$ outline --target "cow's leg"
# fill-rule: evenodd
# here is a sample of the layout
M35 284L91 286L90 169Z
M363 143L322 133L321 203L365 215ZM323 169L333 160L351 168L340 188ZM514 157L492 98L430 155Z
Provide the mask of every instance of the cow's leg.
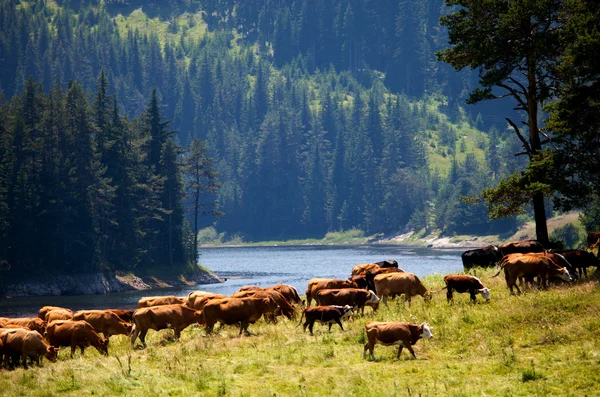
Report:
M340 326L341 330L344 331L342 324L340 320L341 319L335 319L336 323ZM332 324L330 322L330 328Z
M587 267L582 267L581 270L582 268L582 272L587 280L588 277L587 272Z
M22 355L22 357L23 365L24 369L28 369L27 362L28 357L27 356L24 352Z
M473 303L477 302L476 301L476 293L474 289L470 289L469 291L470 295L470 298Z
M181 329L179 327L175 327L174 330L174 334L176 339L180 339L181 333Z
M308 325L309 325L309 321L308 318L306 318L305 323L303 325L303 332L305 332Z
M71 344L71 358L73 358L75 351L77 346L74 339L72 339Z
M139 338L142 343L144 348L148 347L147 346L145 341L146 333L147 335L147 330L142 330L139 335Z
M310 307L312 299L311 294L309 293L307 293L306 296L307 307Z
M448 303L452 303L453 299L453 289L449 287L447 289L447 299Z
M406 346L409 351L416 360L416 356L414 352L414 351L410 345L410 344L407 346Z
M313 335L313 331L314 321L311 321L308 325L309 330L311 335Z
M385 306L388 307L389 307L387 301L387 295L383 295L382 299Z
M135 324L134 324L131 336L131 347L133 348L135 344L135 340L137 339L139 332L139 330Z
M330 333L331 332L332 322L329 322L328 325L328 332Z
M411 295L409 294L404 295L406 296L407 304L408 304L408 308L410 308L411 302Z
M404 346L402 345L404 344L400 344L399 347L397 354L397 359L399 359Z

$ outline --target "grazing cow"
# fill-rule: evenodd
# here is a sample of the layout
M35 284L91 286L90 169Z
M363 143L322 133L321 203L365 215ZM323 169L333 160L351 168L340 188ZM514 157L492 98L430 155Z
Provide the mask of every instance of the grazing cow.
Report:
M443 278L446 285L443 289L447 289L447 298L448 302L453 302L453 291L460 293L470 292L470 299L474 302L476 302L476 294L480 293L486 301L490 301L490 290L484 286L478 278L470 275L448 275Z
M311 301L318 291L322 289L331 289L354 288L358 288L357 284L349 280L331 279L318 278L314 278L309 281L307 288L306 293L307 306L310 307Z
M70 309L61 307L53 306L44 306L39 310L38 315L39 318L47 322L46 317L47 313L53 310L65 310L71 312L72 315L73 313Z
M398 267L398 263L396 260L388 259L386 260L380 261L374 263L376 264L382 268L396 268Z
M535 240L524 240L516 242L509 242L502 244L499 248L503 256L510 254L517 253L527 253L544 252L545 248L539 241Z
M167 305L178 304L186 304L186 299L174 296L155 296L153 297L142 297L138 302L138 308L143 308L147 307Z
M41 357L44 356L51 362L56 362L58 349L50 345L42 336L38 331L29 331L21 329L15 329L3 332L0 336L0 340L4 348L4 362L6 367L8 364L8 358L12 357L14 363L18 362L19 357L22 357L22 362L25 369L27 369L27 358L31 359L32 365L35 361L40 367L41 363Z
M399 273L404 273L404 270L400 268L371 268L365 273L365 277L367 281L367 289L375 291L374 277L380 274Z
M264 290L264 288L257 286L242 286L238 291L238 292L251 291L260 291Z
M174 304L170 305L165 305L142 308L135 311L132 320L134 325L131 334L131 346L134 347L135 341L138 336L144 347L146 347L145 338L148 330L153 329L157 331L168 328L173 328L175 336L178 340L183 329L194 323L202 324L203 320L202 316L202 312L179 304Z
M105 309L114 313L122 320L126 322L131 323L134 310L116 309Z
M263 314L275 311L278 307L274 299L270 296L265 298L254 298L250 297L244 298L234 298L216 299L209 302L204 306L203 315L207 334L211 334L216 323L219 322L223 325L227 325L240 324L240 336L244 332L249 335L248 329L249 324L252 324L262 317Z
M307 325L312 336L313 334L313 327L316 320L324 324L329 324L328 331L330 332L333 323L337 323L343 331L344 330L341 322L342 318L349 317L353 315L352 307L348 305L344 306L337 306L323 306L307 307L302 313L298 327L302 322L302 318L305 317L305 322L303 325L303 331L305 332Z
M46 322L48 323L55 320L68 320L73 319L73 313L71 310L59 309L49 311L46 315Z
M476 249L468 250L462 253L461 257L463 265L465 272L473 267L494 267L502 258L502 254L497 246L493 245L490 245L485 247Z
M274 290L268 289L263 290L254 290L239 291L234 293L232 297L237 298L244 298L248 297L263 298L270 297L274 299L276 303L279 307L274 313L270 313L265 314L265 319L269 318L268 319L273 322L276 322L276 315L282 314L289 319L292 319L296 314L294 307L290 305L286 298L280 293ZM270 314L274 314L271 318Z
M50 344L55 347L66 346L71 346L71 359L77 347L81 348L81 354L84 355L84 349L91 345L101 354L108 356L108 349L109 339L101 337L90 324L85 321L65 320L57 320L48 324L46 336Z
M505 278L511 294L514 294L513 287L515 287L520 295L521 292L515 281L520 277L530 277L537 276L540 286L544 288L547 286L547 281L550 276L557 276L564 281L573 281L567 269L559 266L551 259L546 256L522 254L512 254L504 257L499 271L493 277L497 277L503 269L505 273Z
M102 333L104 337L108 338L113 335L128 335L131 333L133 325L130 323L124 321L115 313L109 310L80 310L75 313L73 317L74 320L83 320L88 322L98 333Z
M218 294L211 293L211 294L206 295L199 297L195 297L192 304L191 305L188 301L188 306L196 310L203 310L204 306L210 301L216 299L220 299L229 298L229 296Z
M353 267L351 273L352 276L364 274L369 270L374 268L376 269L381 267L378 264L374 263L370 263L366 264L360 264Z
M36 317L31 317L29 318L11 318L5 322L3 327L20 327L27 328L33 331L36 331L43 335L45 332L47 323L44 321Z
M379 304L379 299L373 291L368 291L364 289L357 289L350 288L346 289L323 289L318 292L315 298L317 306L329 306L333 305L338 306L344 306L348 305L355 309L360 309L363 316L364 312L364 306L366 305L372 307L375 312L378 308Z
M427 302L431 299L431 293L414 273L402 273L378 274L374 279L377 295L387 307L387 297L404 294L408 303L410 308L411 296L421 295Z
M368 341L364 346L363 357L366 358L366 353L369 349L371 359L375 360L374 353L375 344L379 343L385 346L399 345L397 356L398 360L402 350L405 346L416 360L416 356L412 347L419 339L423 338L428 339L433 337L429 327L425 322L420 325L405 322L369 322L365 325Z
M594 248L598 246L600 242L600 232L589 232L587 236L587 243L589 248Z
M552 250L552 252L557 253L563 256L579 274L580 276L584 276L584 274L587 279L587 268L591 266L598 268L600 268L600 259L592 253L587 251L581 250ZM570 273L572 271L569 269Z
M279 284L280 285L275 285L266 289L271 289L276 291L280 293L291 303L297 304L301 304L302 302L298 293L296 289L289 285Z

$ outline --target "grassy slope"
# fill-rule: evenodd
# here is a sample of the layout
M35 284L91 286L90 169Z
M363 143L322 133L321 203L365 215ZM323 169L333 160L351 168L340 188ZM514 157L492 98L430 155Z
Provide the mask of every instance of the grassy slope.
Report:
M457 295L454 307L447 304L443 293L437 294L428 306L418 297L409 310L392 302L389 309L383 308L374 315L370 313L352 323L346 323L344 333L336 325L330 334L320 325L315 325L315 336L310 336L293 322L281 320L276 326L260 321L249 329L257 335L239 338L235 329L227 327L216 336L207 337L196 325L185 330L179 343L171 340L172 331L150 332L147 339L149 346L146 350L132 350L124 336L112 337L109 358L102 357L89 348L84 359L78 354L71 360L67 351L60 352L60 362L53 364L45 361L43 368L4 372L0 378L0 388L6 396L29 395L161 395L256 396L286 395L437 396L467 396L598 395L600 391L600 289L596 282L586 282L570 288L564 287L510 297L501 278L490 279L491 271L486 271L481 280L493 290L491 304L470 304L466 295ZM376 362L363 359L364 323L371 320L428 321L433 327L434 339L420 342L414 347L418 359L413 361L405 350L399 360L395 360L396 348L377 345L375 349ZM430 276L423 281L434 291L444 285L441 276Z

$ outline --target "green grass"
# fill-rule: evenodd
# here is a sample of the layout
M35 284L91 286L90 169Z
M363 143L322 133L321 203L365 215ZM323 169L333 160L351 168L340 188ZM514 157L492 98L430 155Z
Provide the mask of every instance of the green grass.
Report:
M596 282L587 282L570 287L556 287L546 291L532 291L519 296L509 296L504 281L499 278L490 279L491 270L478 275L492 291L491 303L470 304L466 294L456 294L454 305L447 305L444 292L435 294L431 304L425 304L419 296L409 309L395 301L373 315L368 307L366 316L344 324L345 332L335 325L329 335L326 327L316 324L314 337L302 332L295 321L281 321L277 324L265 324L262 320L250 327L253 336L237 338L237 329L227 327L215 336L206 337L203 329L195 325L185 330L180 341L173 340L171 331L149 332L147 350L132 350L125 336L111 338L110 357L102 357L90 347L83 358L78 354L70 360L68 349L60 351L58 363L44 362L43 367L26 370L3 371L0 377L0 389L5 396L99 395L166 396L270 396L274 395L399 396L575 396L600 395L600 288ZM396 347L375 346L375 362L363 358L364 323L371 320L430 322L435 339L418 342L415 347L416 361L404 350L400 360L396 359ZM424 278L424 283L433 290L439 290L443 284L441 275Z

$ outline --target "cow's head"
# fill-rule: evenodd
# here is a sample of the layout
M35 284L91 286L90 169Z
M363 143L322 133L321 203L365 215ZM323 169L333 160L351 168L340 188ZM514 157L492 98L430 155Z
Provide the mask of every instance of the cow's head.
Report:
M374 310L377 310L380 302L380 298L376 295L376 293L371 290L369 292L369 297L366 303L366 305L373 307Z
M57 356L59 349L52 346L48 346L45 353L45 356L48 360L52 362L56 362L57 360Z
M279 304L278 306L276 302L271 296L268 296L263 299L263 300L265 307L265 312L273 312L279 308Z
M432 298L432 294L431 291L427 290L426 290L423 295L424 301L426 302L430 302Z
M347 305L343 306L337 306L341 313L341 319L345 318L349 318L353 316L353 311L351 306L350 305Z
M433 338L433 335L429 326L427 323L422 323L420 327L422 331L422 336L424 339L428 339Z
M567 269L566 268L562 268L558 271L558 275L560 279L567 282L571 282L572 280L572 279Z
M490 295L491 293L489 289L487 288L483 288L476 291L479 293L480 293L485 300L488 301L490 300Z
M107 338L102 338L99 340L98 347L98 351L107 356L108 356L108 349L109 339Z
M123 321L120 324L123 328L127 335L131 334L133 328L133 324L132 323L128 323Z

